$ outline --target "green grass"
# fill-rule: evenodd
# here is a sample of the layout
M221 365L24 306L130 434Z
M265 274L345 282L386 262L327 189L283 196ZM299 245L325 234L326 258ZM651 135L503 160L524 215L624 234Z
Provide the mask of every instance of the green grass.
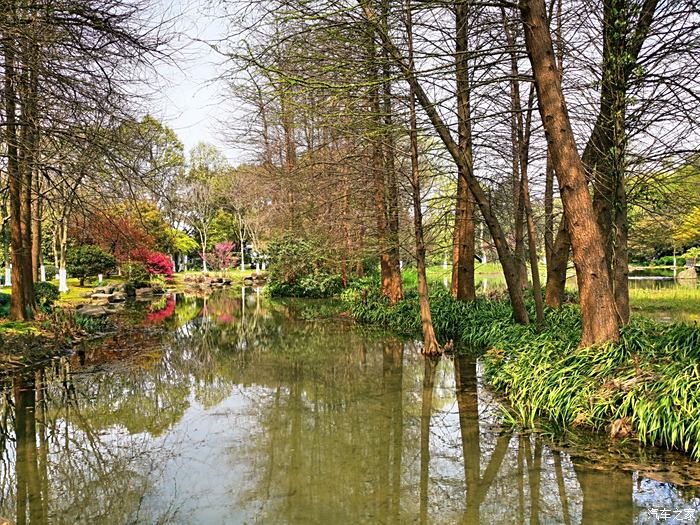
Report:
M630 326L623 328L621 342L594 348L577 348L581 329L579 308L575 305L565 305L561 310L547 310L547 328L538 334L533 327L514 324L509 302L480 299L470 304L454 300L445 290L435 290L430 297L436 332L440 341L459 340L458 351L472 351L483 355L487 381L507 399L515 420L523 426L532 427L545 420L559 429L583 427L604 431L615 421L627 421L643 444L657 444L689 453L696 459L700 458L700 327L681 324L662 324L643 318L634 318ZM343 299L352 316L360 322L378 324L397 331L417 335L421 332L417 293L411 290L407 291L405 300L393 307L388 306L375 283L364 283L344 292ZM529 310L533 309L532 301L528 301Z

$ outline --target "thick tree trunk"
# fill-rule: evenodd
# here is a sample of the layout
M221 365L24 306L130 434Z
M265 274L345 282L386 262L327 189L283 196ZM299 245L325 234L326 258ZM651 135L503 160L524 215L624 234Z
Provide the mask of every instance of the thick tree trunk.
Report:
M453 234L452 267L451 292L452 296L459 300L468 301L473 301L476 296L474 278L475 239L474 216L474 203L465 178L460 172L458 179L454 229Z
M32 320L36 307L34 298L33 281L31 274L31 243L27 242L31 235L31 224L26 221L31 218L31 211L26 212L26 170L20 165L20 134L17 119L17 87L19 79L15 67L16 56L15 52L16 44L12 37L6 37L4 42L5 92L5 135L7 162L7 172L9 181L10 223L10 237L12 252L12 290L10 316L12 320Z
M396 257L392 257L390 246L391 242L389 232L389 219L387 205L387 185L384 138L380 139L375 138L372 145L371 157L374 192L374 203L377 231L378 250L380 255L380 267L382 292L389 300L390 304L395 304L403 297L401 285L400 264ZM379 90L377 86L381 80L378 66L373 73L376 80L375 86L370 89L370 98L371 110L377 135L382 135L383 122L381 117L382 109ZM370 41L370 62L375 65L377 61L375 43Z
M387 262L390 268L388 288L385 292L389 298L391 305L403 299L403 295L400 262L399 213L398 188L395 161L396 150L393 118L392 73L387 50L382 46L382 112L384 116L383 148L384 152L384 166L386 178L387 226ZM389 0L383 0L382 4L383 14L382 18L385 30L388 30Z
M520 6L525 34L526 44L536 83L540 111L558 180L573 250L581 303L582 325L581 345L586 346L619 340L619 327L605 258L604 241L596 220L591 198L587 188L585 169L577 150L566 107L549 31L544 0L525 0Z
M609 176L613 169L610 160L611 154L620 161L624 161L624 115L626 91L630 76L636 67L639 54L652 24L658 0L644 0L634 30L626 30L625 26L628 22L624 10L624 0L606 0L604 7L604 55L601 90L601 105L593 130L582 155L582 160L593 183L594 201L598 221L606 240L606 258L614 291L617 312L621 323L628 323L629 317L627 227L627 205L623 176ZM552 295L563 295L564 274L551 274ZM561 246L562 253L570 251L566 235L555 240L555 246ZM614 12L620 17L620 25L615 25ZM562 61L561 44L558 49L560 66ZM626 42L619 41L625 34L628 38ZM548 297L550 285L550 275L548 271ZM562 282L560 291L555 288ZM619 150L614 146L617 139Z
M457 191L453 240L451 293L457 300L473 301L476 297L474 278L475 238L474 201L468 187L467 176L462 173L462 169L458 167ZM459 2L455 5L456 19L456 72L459 148L468 160L467 165L472 167L473 161L470 113L470 90L468 54L468 18L469 6L468 2Z
M597 124L600 123L594 142L595 148L591 155L597 161L588 165L593 178L593 201L600 229L605 241L606 259L610 273L610 284L614 291L618 318L623 325L629 323L629 305L627 281L627 259L626 232L619 231L620 226L626 231L626 227L625 160L626 140L625 125L627 78L625 73L627 53L627 19L628 11L627 0L603 0L603 72L601 84L601 105Z

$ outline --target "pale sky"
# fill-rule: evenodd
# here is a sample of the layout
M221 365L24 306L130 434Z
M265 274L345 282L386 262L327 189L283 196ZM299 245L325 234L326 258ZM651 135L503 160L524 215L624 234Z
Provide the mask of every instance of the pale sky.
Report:
M232 111L232 107L221 103L224 93L222 85L214 80L222 71L221 63L222 57L210 49L208 45L197 40L213 42L221 39L225 33L225 28L214 9L208 9L209 0L159 0L163 12L172 16L179 15L177 29L180 35L175 44L179 49L177 65L158 67L157 89L148 108L150 113L173 129L184 144L186 153L199 142L210 142L223 150L231 163L238 164L243 161L243 153L231 144L227 144L219 122Z

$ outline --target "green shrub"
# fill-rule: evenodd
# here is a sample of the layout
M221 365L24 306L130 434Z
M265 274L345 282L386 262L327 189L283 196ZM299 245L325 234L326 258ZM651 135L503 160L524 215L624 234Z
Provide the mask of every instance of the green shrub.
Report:
M51 264L46 264L44 265L45 269L45 272L47 280L53 280L54 278L58 273L58 269L55 265Z
M664 256L659 258L652 261L652 266L673 266L674 262L674 256ZM676 257L676 266L684 266L686 261L684 257Z
M0 317L9 317L9 312L11 299L10 295L4 293L0 291Z
M125 265L124 270L126 276L129 283L135 288L139 287L149 282L151 275L144 264L140 262L131 262Z
M329 263L324 249L320 244L307 240L286 237L271 243L269 251L272 260L267 283L267 293L274 297L304 297L315 298L330 297L338 294L342 288L342 278L334 272L333 266Z
M116 268L116 259L111 255L107 253L97 246L89 245L82 245L69 249L67 256L67 268L71 275L80 279L80 286L84 286L86 278L110 272Z
M54 302L59 299L60 295L58 287L49 282L38 282L34 284L34 289L37 305L43 312L49 312L52 310Z

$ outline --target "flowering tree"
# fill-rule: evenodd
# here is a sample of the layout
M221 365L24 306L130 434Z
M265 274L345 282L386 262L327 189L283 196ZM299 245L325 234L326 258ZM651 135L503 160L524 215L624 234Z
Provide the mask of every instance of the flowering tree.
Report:
M212 252L202 254L204 260L214 269L220 271L227 271L236 265L239 259L234 255L235 245L232 241L224 241L215 245Z

